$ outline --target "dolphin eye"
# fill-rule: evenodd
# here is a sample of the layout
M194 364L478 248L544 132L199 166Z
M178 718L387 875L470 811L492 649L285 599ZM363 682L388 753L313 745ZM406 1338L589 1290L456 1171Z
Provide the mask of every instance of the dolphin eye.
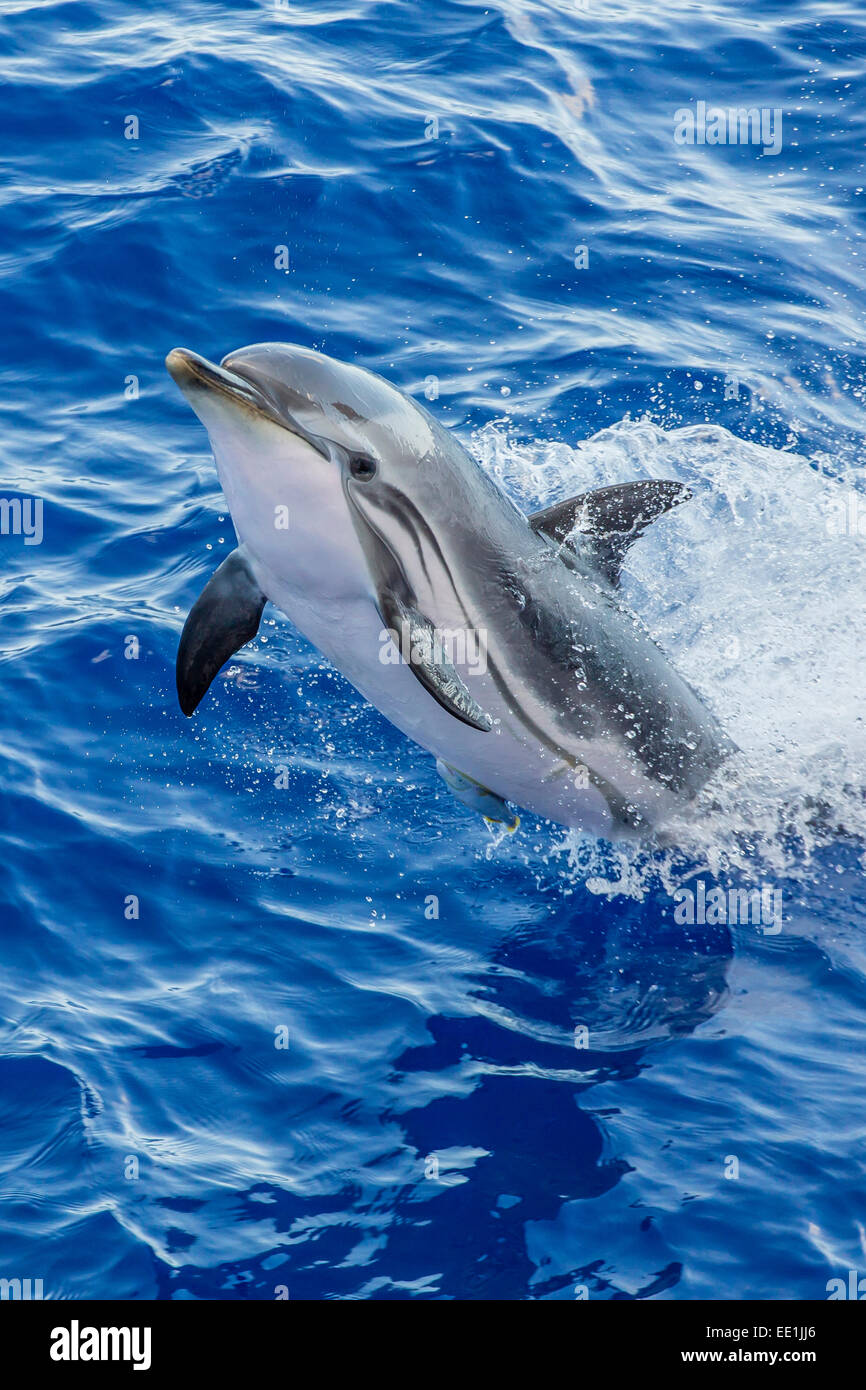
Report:
M367 481L373 477L377 471L377 464L372 458L365 456L353 456L349 461L349 467L351 475L355 478L362 481Z

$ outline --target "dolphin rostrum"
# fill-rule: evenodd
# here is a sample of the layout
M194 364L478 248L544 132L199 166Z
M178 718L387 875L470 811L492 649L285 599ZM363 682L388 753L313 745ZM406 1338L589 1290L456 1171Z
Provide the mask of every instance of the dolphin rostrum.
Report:
M402 731L435 755L440 773L459 800L513 829L517 819L506 804L609 838L646 832L693 797L735 746L619 597L617 585L626 550L656 518L692 494L678 482L642 481L605 487L525 518L451 434L424 409L378 375L299 346L268 342L232 352L218 366L192 352L176 348L167 357L167 368L207 430L239 544L210 579L186 620L177 657L177 686L182 711L191 716L222 664L255 635L266 600L274 602L359 691Z

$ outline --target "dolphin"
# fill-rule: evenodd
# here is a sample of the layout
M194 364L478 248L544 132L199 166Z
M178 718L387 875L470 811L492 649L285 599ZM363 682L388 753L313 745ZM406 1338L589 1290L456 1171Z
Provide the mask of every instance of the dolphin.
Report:
M694 797L735 746L622 599L617 586L625 553L653 521L692 495L680 482L645 480L600 488L525 517L452 433L416 402L378 375L299 345L265 342L230 352L219 365L179 347L166 358L167 368L206 430L239 543L211 577L186 619L177 656L177 687L181 710L191 716L223 663L257 633L265 601L271 601L402 732L433 754L445 783L461 802L512 831L519 821L516 809L611 840L647 834Z

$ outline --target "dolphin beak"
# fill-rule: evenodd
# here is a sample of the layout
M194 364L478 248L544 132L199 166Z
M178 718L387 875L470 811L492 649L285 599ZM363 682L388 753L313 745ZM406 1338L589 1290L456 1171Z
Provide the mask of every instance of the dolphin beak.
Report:
M325 457L329 459L330 453L323 440L312 434L269 399L267 394L253 381L214 363L194 352L184 348L173 348L165 359L168 372L198 415L197 403L203 393L221 395L240 407L272 422L303 439Z
M193 405L196 394L202 391L216 392L273 419L274 412L264 396L249 382L187 349L175 348L166 356L166 366L171 376L182 392ZM276 422L282 424L282 419Z

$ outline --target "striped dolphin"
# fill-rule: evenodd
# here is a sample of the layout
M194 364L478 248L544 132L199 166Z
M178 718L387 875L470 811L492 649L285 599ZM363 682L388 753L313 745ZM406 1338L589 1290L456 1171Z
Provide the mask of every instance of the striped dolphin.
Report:
M206 428L239 543L211 578L187 618L177 656L177 687L182 711L191 716L222 664L255 634L268 599L401 731L434 754L445 782L461 801L513 829L517 822L511 806L610 838L647 832L693 797L733 748L716 721L621 599L616 585L627 548L653 520L691 494L678 482L642 481L605 487L525 518L456 439L423 408L376 374L299 346L267 342L232 352L218 366L185 349L173 349L166 367Z

